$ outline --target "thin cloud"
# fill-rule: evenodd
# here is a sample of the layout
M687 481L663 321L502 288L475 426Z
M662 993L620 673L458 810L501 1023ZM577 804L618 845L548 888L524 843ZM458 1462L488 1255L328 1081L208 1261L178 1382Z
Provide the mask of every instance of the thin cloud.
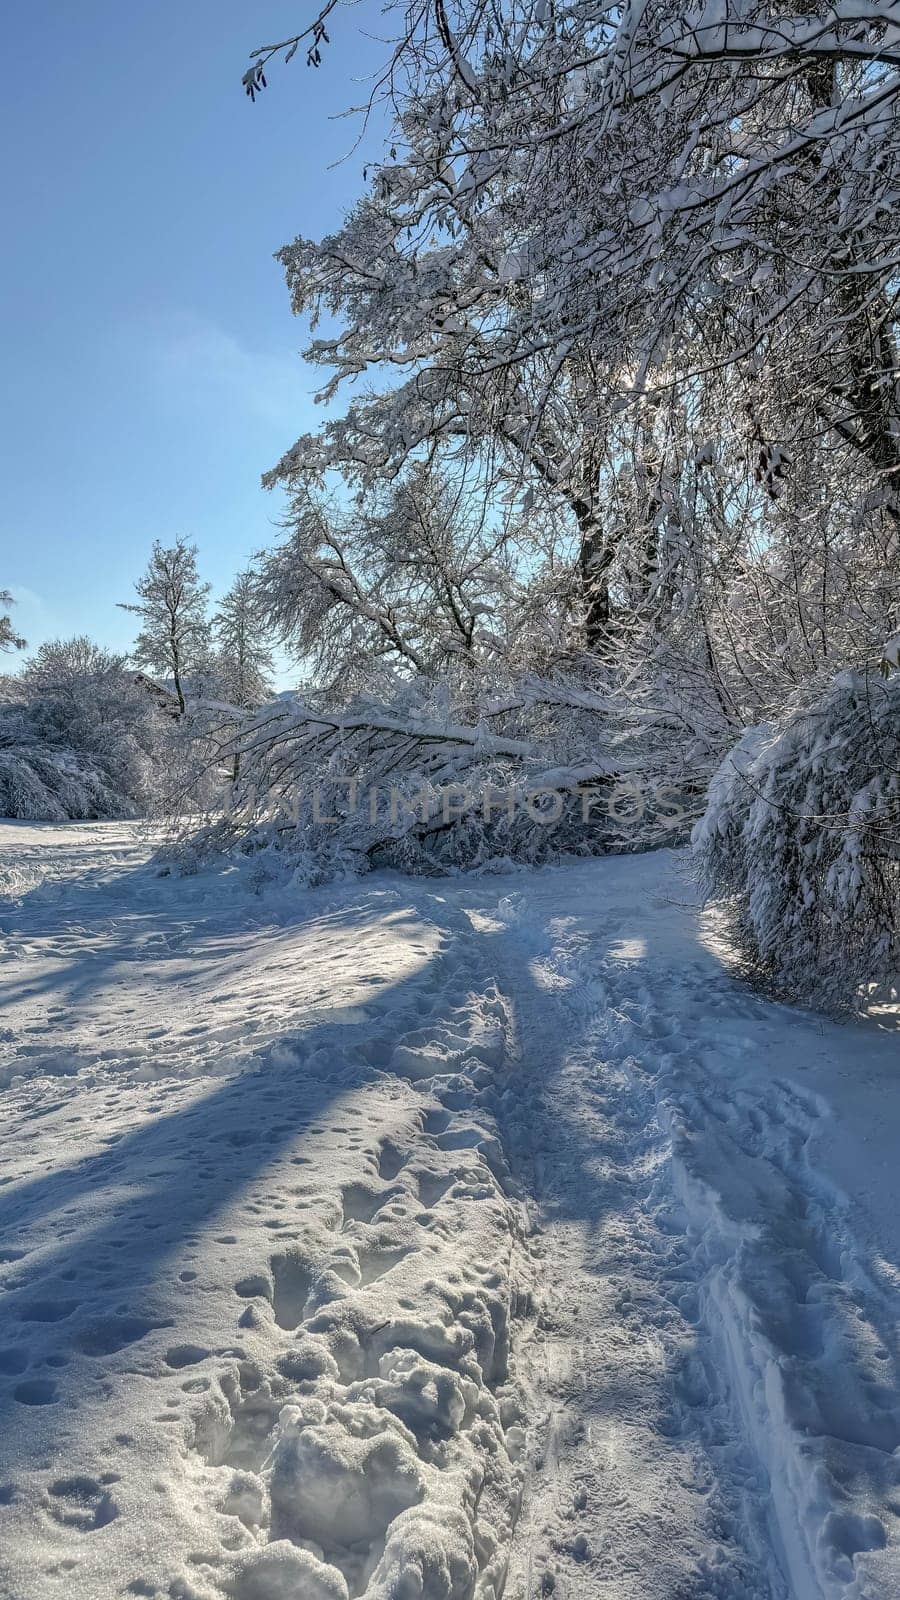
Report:
M259 351L247 347L223 327L195 313L187 312L146 320L130 327L130 342L137 342L142 359L158 382L165 387L170 403L205 412L213 405L233 418L250 418L276 429L281 440L310 426L315 409L311 395L311 378L299 356Z

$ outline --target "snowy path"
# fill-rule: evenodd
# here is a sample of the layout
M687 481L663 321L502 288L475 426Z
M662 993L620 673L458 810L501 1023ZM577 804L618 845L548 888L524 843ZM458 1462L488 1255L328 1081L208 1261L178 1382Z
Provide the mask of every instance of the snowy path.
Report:
M900 1595L899 1223L896 1216L897 1034L870 1026L836 1027L748 994L708 947L670 855L603 861L491 880L410 882L392 874L308 894L250 895L237 877L159 878L128 827L0 828L0 1062L5 1134L0 1162L0 1596L24 1600L142 1595L176 1600L525 1599L553 1593L565 1600L846 1600Z

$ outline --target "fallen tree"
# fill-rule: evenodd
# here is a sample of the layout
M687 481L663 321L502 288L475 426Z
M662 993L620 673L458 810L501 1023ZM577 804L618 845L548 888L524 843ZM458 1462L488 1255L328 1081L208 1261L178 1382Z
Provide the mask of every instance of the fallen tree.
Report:
M337 712L287 697L249 717L221 703L206 703L209 731L205 758L208 768L234 775L224 806L188 831L175 824L180 847L198 853L278 854L295 862L309 881L386 865L421 872L497 867L512 862L538 863L569 853L587 854L645 847L683 836L697 805L687 786L660 763L648 770L645 744L611 717L608 697L585 684L524 678L504 696L485 696L473 721L435 714L436 687L430 685L430 705L420 683L393 707L361 701Z

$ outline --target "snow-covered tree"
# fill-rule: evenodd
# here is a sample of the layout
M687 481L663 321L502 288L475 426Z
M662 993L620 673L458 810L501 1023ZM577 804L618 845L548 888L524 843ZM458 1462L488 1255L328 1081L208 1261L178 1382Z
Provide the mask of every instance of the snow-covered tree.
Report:
M256 575L249 567L239 573L228 591L219 602L214 618L218 670L224 695L233 705L243 710L255 710L272 695L273 657Z
M297 657L311 663L334 698L364 687L389 689L391 682L414 675L445 675L462 686L470 683L478 666L521 656L522 634L529 633L532 664L548 649L569 604L565 574L556 573L533 528L526 535L520 520L491 515L475 485L465 479L456 485L416 463L395 482L348 502L328 501L299 483L291 500L287 537L262 561L260 591L273 624Z
M245 753L263 784L329 773L352 723L354 748L424 775L439 758L413 732L422 723L528 742L523 768L602 754L611 774L643 752L643 770L671 779L690 803L747 726L820 702L836 672L880 655L900 621L900 438L894 245L884 225L900 181L900 0L875 8L809 0L776 12L760 0L732 0L691 12L670 0L610 9L596 0L437 1L434 7L387 6L397 22L390 69L379 81L390 100L391 150L364 176L364 193L334 235L318 243L300 237L281 252L295 312L330 324L307 353L324 371L321 399L345 401L319 429L298 439L264 481L287 491L286 539L262 566L262 594L281 635L316 669L326 693L298 714L299 736L263 719ZM268 62L306 40L313 66L320 61L329 2L307 30L259 53L244 82L255 95ZM553 688L548 702L522 693L537 674Z
M346 395L344 408L289 450L265 481L290 492L297 548L311 528L311 496L336 471L364 506L411 469L475 481L495 523L517 504L523 527L550 531L540 548L568 599L553 634L558 664L585 648L604 668L595 689L615 691L619 727L667 730L671 755L654 735L654 760L682 759L684 785L701 784L743 728L792 704L802 686L822 688L840 667L864 660L898 625L899 438L893 251L882 225L899 177L898 60L887 14L810 0L777 16L758 1L687 14L671 0L613 11L592 1L507 0L498 7L459 3L400 10L391 75L393 144L340 229L319 243L299 238L281 252L295 312L332 324L307 353L325 369L322 399ZM315 587L305 610L305 643L331 646L348 599ZM387 569L378 615L396 627L397 575ZM259 66L296 47L291 39L260 54ZM314 20L308 41L315 64L324 44ZM372 645L356 618L362 655Z
M611 10L599 1L509 0L501 7L442 2L435 8L396 8L399 26L393 61L395 140L389 157L372 170L367 194L336 235L316 245L300 239L282 252L296 309L338 316L338 333L313 345L312 356L332 368L326 393L363 372L401 372L400 391L356 404L322 435L326 450L371 471L435 437L482 435L545 455L539 427L575 391L589 433L602 440L608 409L665 385L688 383L712 368L734 366L751 392L761 380L781 397L770 416L780 427L797 406L867 462L871 482L892 509L898 473L894 333L895 252L883 229L900 170L898 4L850 8L818 0L776 13L759 0L685 12L674 0ZM551 466L573 500L586 465L571 428ZM302 469L303 447L280 464L282 477ZM776 429L759 453L780 449ZM263 50L259 64L292 45Z
M9 613L0 611L0 651L25 648L25 640L16 632ZM5 590L0 590L0 608L12 606L14 602L11 594Z
M173 546L166 547L156 540L146 571L135 585L139 601L125 604L121 608L138 616L142 622L133 650L135 662L171 678L181 715L186 709L185 691L193 675L203 671L210 655L207 607L210 585L201 581L197 566L197 547L179 538Z
M111 652L96 644L85 634L66 639L47 641L25 662L21 676L22 686L32 697L51 699L74 707L93 697L98 707L105 698L112 700L120 694L127 679L127 659L124 655Z

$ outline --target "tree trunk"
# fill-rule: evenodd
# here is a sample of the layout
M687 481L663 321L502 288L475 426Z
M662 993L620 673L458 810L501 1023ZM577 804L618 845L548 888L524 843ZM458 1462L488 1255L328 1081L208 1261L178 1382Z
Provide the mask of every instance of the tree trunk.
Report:
M180 654L174 639L171 643L174 687L179 706L179 716L183 717L186 710L186 704L181 684L180 667Z
M900 532L900 440L898 436L897 353L892 335L887 296L882 293L873 303L868 280L862 275L846 276L839 281L835 298L845 326L848 355L848 382L835 390L838 398L846 404L846 414L834 424L842 437L852 443L871 464L886 492L885 509L896 529L895 546ZM820 111L833 103L838 71L833 62L823 62L812 66L805 77L812 107ZM801 0L800 11L809 12L811 0ZM855 254L851 258L851 265L857 264Z
M572 500L579 536L578 571L584 618L585 646L589 653L608 659L612 652L612 625L610 595L610 573L618 540L604 537L598 504L599 482L592 451L587 451L581 469L579 490Z

